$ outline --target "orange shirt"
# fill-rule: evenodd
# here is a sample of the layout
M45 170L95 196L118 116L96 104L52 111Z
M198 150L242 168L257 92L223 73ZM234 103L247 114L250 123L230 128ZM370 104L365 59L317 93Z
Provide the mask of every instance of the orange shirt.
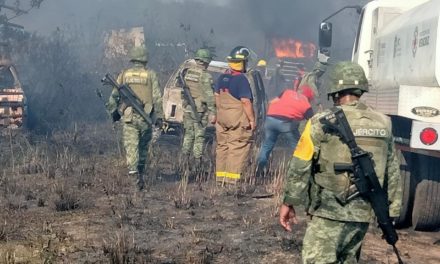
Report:
M268 116L279 117L296 120L303 120L304 118L308 118L311 116L305 116L307 112L311 112L311 106L308 100L304 95L300 94L293 90L289 89L283 92L279 97L271 101L267 113Z

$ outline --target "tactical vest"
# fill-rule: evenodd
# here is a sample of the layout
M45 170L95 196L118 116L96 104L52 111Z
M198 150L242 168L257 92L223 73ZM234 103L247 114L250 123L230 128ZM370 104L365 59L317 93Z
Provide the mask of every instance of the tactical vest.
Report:
M204 107L203 102L205 101L203 88L202 86L202 82L203 74L205 74L206 70L205 70L200 67L194 67L188 69L184 77L186 83L191 93L191 95L194 99L196 106L198 112L203 112L207 110ZM187 101L186 104L188 104Z
M388 143L391 137L390 124L389 120L385 116L375 112L362 103L359 103L355 106L344 106L342 107L356 139L356 143L364 150L371 153L375 164L375 170L381 184L383 184L386 170L388 147ZM321 147L317 164L319 165L315 174L314 179L315 183L325 189L336 194L340 194L341 192L348 191L348 187L353 183L350 180L351 175L347 172L335 173L334 168L334 163L351 163L351 155L348 146L342 142L338 136L334 135L326 134L326 138L321 143Z
M132 89L135 94L143 103L144 109L147 114L151 113L153 106L153 96L152 85L151 80L149 76L148 70L144 68L130 68L123 73L122 78L122 83L126 84ZM132 109L127 109L128 111L132 111ZM127 107L130 108L132 107Z

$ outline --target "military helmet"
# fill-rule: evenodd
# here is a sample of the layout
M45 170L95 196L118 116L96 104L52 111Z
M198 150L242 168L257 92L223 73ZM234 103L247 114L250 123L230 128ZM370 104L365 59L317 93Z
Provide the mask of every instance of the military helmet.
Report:
M148 60L148 54L147 50L145 46L136 46L138 47L133 47L129 52L130 61L137 61L146 63Z
M242 61L247 61L251 53L251 51L246 47L242 46L238 46L231 50L229 57L228 55L226 60L231 61L237 61L235 62Z
M368 81L366 77L365 73L363 69L359 64L349 61L342 61L344 62L339 62L331 67L328 73L328 81L327 85L328 89L327 95L332 95L344 90L355 89L359 90L361 95L364 92L368 92Z
M210 50L205 48L200 48L202 49L198 49L195 54L194 59L202 61L206 63L210 63L212 59L212 56Z

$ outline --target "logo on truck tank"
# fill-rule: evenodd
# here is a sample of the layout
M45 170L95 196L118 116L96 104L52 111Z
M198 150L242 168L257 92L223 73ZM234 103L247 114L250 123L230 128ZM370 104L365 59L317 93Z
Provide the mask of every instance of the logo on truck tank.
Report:
M401 39L396 35L394 40L393 57L393 58L398 57L402 56L401 55Z
M430 39L430 30L429 28L420 32L419 37L419 48L426 46L427 46L431 43L429 41Z
M417 52L418 44L418 27L416 27L414 33L414 37L412 43L412 50L413 56L414 58Z
M440 111L437 109L432 107L422 106L418 106L420 107L416 107L412 108L411 112L416 115L418 116L425 117L434 117L439 115L440 113Z

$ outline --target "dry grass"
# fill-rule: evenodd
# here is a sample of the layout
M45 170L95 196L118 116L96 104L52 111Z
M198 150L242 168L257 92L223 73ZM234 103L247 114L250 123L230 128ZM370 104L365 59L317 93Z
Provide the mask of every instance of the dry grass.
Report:
M9 195L11 200L19 201L9 209L9 214L38 209L53 213L54 217L86 215L96 210L103 214L91 221L98 221L103 216L107 217L106 224L111 226L110 231L115 234L101 244L102 253L109 263L150 263L153 258L150 250L145 248L145 242L139 242L140 236L132 230L145 231L150 225L170 233L178 232L183 227L181 218L176 214L157 215L158 220L145 220L152 217L149 198L149 192L169 181L176 181L165 187L170 189L169 199L175 208L184 209L180 213L195 217L199 216L201 208L213 208L220 198L235 201L249 195L248 190L254 189L254 183L247 181L239 191L234 187L232 195L224 195L224 188L218 188L213 178L213 155L205 159L205 168L198 176L187 168L179 169L184 173L177 175L176 149L175 142L165 142L169 145L150 148L151 166L154 170L146 170L150 186L142 193L134 195L134 180L126 175L125 160L114 147L113 134L102 140L99 132L83 131L79 127L72 131L60 133L39 142L33 137L21 142L20 146L15 149L15 163L26 169L19 173L5 168L0 175L0 189ZM193 248L185 253L178 253L184 263L212 263L213 256L204 245L207 239L197 238ZM60 260L60 251L66 243L58 239L41 259L54 263ZM238 225L250 231L257 224L263 227L262 220L247 212L244 217L237 217ZM9 240L20 235L9 222L6 226L0 226L0 240L4 239ZM282 180L281 169L265 188L279 191ZM230 216L215 213L212 219L223 218L229 222ZM49 235L43 230L44 236L51 236L58 231L55 222ZM100 154L103 149L112 151L104 155ZM83 245L94 246L93 242L86 241ZM212 145L205 148L213 153ZM95 134L99 139L95 141L91 134ZM97 146L101 144L113 144L113 146ZM21 185L27 179L31 180L21 187ZM25 211L26 205L30 205L29 209ZM10 160L7 167L11 169ZM60 212L70 212L64 215Z
M66 190L63 186L63 188L58 190L57 193L58 197L59 198L54 201L55 209L57 211L68 211L75 210L81 208L81 202L79 197L77 193L70 191L72 190Z
M178 186L176 194L173 197L174 203L176 208L184 209L188 209L192 206L193 202L192 203L191 195L188 191L189 177L188 173L189 174L188 170L185 170L182 176Z
M104 254L108 259L110 264L120 264L143 263L151 263L152 258L150 250L139 247L135 242L134 234L128 235L126 231L120 230L111 238L105 241L104 241L102 249Z

